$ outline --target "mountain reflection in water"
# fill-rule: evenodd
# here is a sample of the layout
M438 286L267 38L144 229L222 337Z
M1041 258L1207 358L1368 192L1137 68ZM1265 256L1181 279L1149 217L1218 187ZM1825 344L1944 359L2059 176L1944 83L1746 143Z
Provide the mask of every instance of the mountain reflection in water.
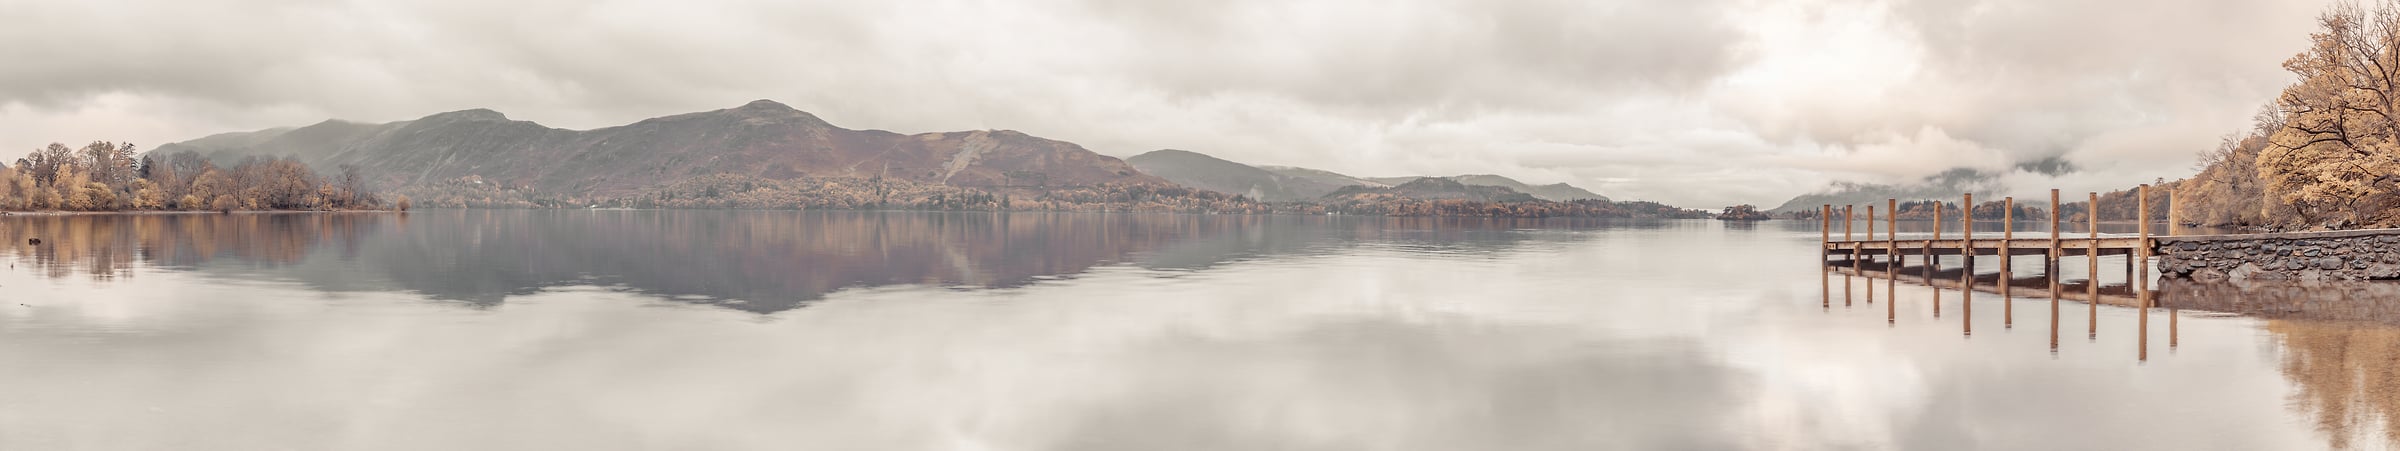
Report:
M2230 449L2391 448L2391 413L2400 406L2393 285L2159 285L2161 310L2065 304L2052 325L2047 301L1827 275L1807 260L1818 254L1815 223L1617 222L1266 216L714 211L421 211L408 214L0 216L0 381L0 449ZM2123 272L2104 263L2101 274L2113 291ZM2137 340L2138 318L2149 318L2148 348Z
M2281 375L2292 385L2287 404L2321 435L2330 449L2400 449L2400 430L2390 423L2400 419L2400 281L2195 281L2187 279L2156 280L2151 317L2148 334L2165 336L2164 343L2141 342L2143 360L2150 346L2172 348L2179 337L2175 321L2184 317L2237 316L2261 319L2260 328L2276 347ZM2093 335L2141 333L2137 325L2102 320L2092 308L2092 318L2077 318L2088 309L2081 301L2061 301L2080 306L2062 311L2043 311L2044 298L2018 297L2019 325L2035 327L2049 326L2051 352L2057 352L2060 330L2093 323ZM1839 275L1840 264L1826 277L1842 279L1840 288L1826 287L1827 306L1837 297L1844 303L1873 302L1922 303L1926 299L1904 299L1894 290L1874 294L1875 285L1891 286L1887 274L1876 268L1853 289L1853 276ZM2137 305L2133 290L2118 280L2102 280L2106 304L2122 308ZM1946 292L1956 300L1956 289L1925 290L1922 267L1910 267L1898 279L1916 284L1907 288L1930 294ZM1998 297L1990 291L2000 281L1999 273L1978 271L1976 297ZM2030 278L2021 273L2014 280L2015 287L2040 288L2047 283L2036 268ZM2078 272L2059 281L2065 293L2082 294L2085 281ZM1932 272L1936 280L1952 283L1964 275L1951 258L1951 269ZM2074 258L2061 269L2073 269ZM1985 271L1996 265L1984 262Z
M1227 261L1371 241L1431 254L1480 252L1509 247L1525 236L1505 233L1512 226L1570 226L1603 221L1568 220L1042 213L611 211L446 210L406 213L90 215L0 217L0 234L21 263L40 267L50 277L86 276L99 281L135 276L142 270L182 270L290 280L326 291L407 291L486 307L551 287L594 285L760 313L789 310L841 289L913 284L967 288L1011 288L1046 278L1071 276L1101 265L1127 263L1153 269L1202 269Z

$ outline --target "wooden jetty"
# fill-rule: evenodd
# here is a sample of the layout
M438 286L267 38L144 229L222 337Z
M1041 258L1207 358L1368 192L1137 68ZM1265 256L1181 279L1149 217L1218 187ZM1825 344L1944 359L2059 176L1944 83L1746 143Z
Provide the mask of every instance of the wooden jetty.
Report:
M2400 279L2400 229L2190 236L2154 236L2148 184L2138 187L2135 234L2101 236L2095 207L2086 233L2070 237L2062 232L2058 190L2051 190L2050 224L2045 234L2019 236L2013 198L2003 198L2000 231L1978 235L1975 230L1973 194L1963 195L1957 236L1943 236L1943 208L1935 207L1933 232L1900 239L1896 198L1885 201L1883 235L1875 234L1877 208L1865 207L1864 236L1851 229L1859 222L1852 207L1821 206L1821 254L1826 272L1824 308L1832 309L1830 274L1842 274L1843 306L1851 305L1851 276L1866 277L1868 304L1874 303L1877 278L1886 282L1885 321L1898 321L1896 283L1902 279L1934 288L1931 311L1935 318L1943 317L1943 292L1954 290L1961 298L1956 304L1961 333L1973 336L1975 297L1979 292L2001 295L2002 327L2013 329L2018 298L2048 298L2051 350L2058 350L2062 299L2088 303L2086 336L2098 337L2101 304L2139 309L2134 326L2137 359L2148 360L2152 311L2164 307L2168 349L2177 347L2179 308L2234 312L2246 309L2289 315L2289 302L2255 306L2244 293L2160 305L2161 292L2153 290L2154 267L2160 272L2157 281L2172 290L2217 289L2211 281L2244 278L2293 281ZM2087 269L2080 279L2064 278L2061 269L2069 257L2082 257ZM2039 275L2023 274L2012 266L2024 256L2040 256ZM2102 271L2103 257L2122 257L2123 278ZM2342 312L2356 316L2400 318L2374 309L2347 309ZM2373 284L2366 290L2400 291L2400 285ZM1998 272L1978 272L1978 264L1997 264ZM1839 237L1834 235L1833 217L1843 218ZM2342 298L2340 304L2379 301ZM2099 193L2091 193L2089 205L2098 206Z
M1896 222L1887 220L1884 236L1874 235L1875 208L1866 208L1867 236L1859 237L1851 228L1856 222L1849 207L1840 209L1843 224L1839 240L1833 234L1835 210L1830 204L1822 207L1821 255L1831 265L1855 269L1874 262L1905 267L1912 261L1931 268L1950 256L1967 268L1987 261L1978 257L1999 255L1999 271L2012 274L2020 256L2039 255L2043 275L2055 274L2064 258L2084 257L2091 274L2100 274L2098 258L2122 255L2126 284L2147 289L2155 268L2159 277L2210 280L2254 278L2268 280L2400 280L2400 229L2185 236L2154 235L2148 185L2138 188L2136 234L2101 236L2096 215L2091 218L2090 231L2074 238L2061 234L2058 191L2052 190L2048 236L2022 236L2017 233L2013 198L2004 198L1999 234L1977 234L1971 212L1975 205L1971 194L1961 197L1968 215L1959 218L1959 236L1947 237L1939 226L1943 208L1935 208L1935 231L1901 240ZM1885 212L1895 212L1897 200L1887 200ZM2096 206L2100 196L2093 192L2091 202ZM2004 295L2014 288L2001 284Z
M2082 237L2068 238L2061 234L2058 190L2051 190L2050 226L2046 237L2020 238L2016 234L2013 198L2003 198L2002 231L1996 236L1976 236L1974 229L1974 203L1972 193L1962 196L1959 238L1945 238L1939 226L1942 207L1935 207L1936 228L1929 238L1900 240L1897 233L1897 199L1887 199L1885 235L1879 239L1873 234L1874 208L1867 208L1867 236L1860 240L1850 228L1855 221L1850 207L1844 206L1839 214L1844 218L1841 239L1835 240L1832 234L1835 211L1832 205L1821 206L1821 256L1828 258L1827 264L1849 274L1897 279L1909 273L1922 274L1922 281L1931 286L1960 288L1970 293L1987 289L2003 296L2028 295L2062 299L2080 299L2096 305L2104 303L2150 308L2149 261L2160 241L2151 235L2148 185L2141 185L2137 194L2137 234L2131 237L2098 235L2098 193L2090 193L2089 231ZM2100 293L2099 274L2099 258L2123 255L2129 299L2111 299ZM2044 255L2039 284L2021 287L2012 266L2017 256ZM2067 257L2084 257L2089 269L2085 282L2072 287L2059 281L2059 264ZM1999 271L1987 285L1975 271L1979 256L1999 256ZM1961 256L1956 274L1941 270L1941 257ZM2003 313L2013 327L2013 304ZM2082 288L2082 297L2067 292L2072 288Z
M2089 334L2098 334L2098 306L2103 303L2139 308L2137 358L2147 360L2149 352L2149 313L2156 305L2149 284L2149 261L2159 244L2150 234L2148 185L2141 185L2138 194L2138 233L2133 237L2101 237L2098 233L2097 208L2090 208L2091 228L2083 238L2067 238L2061 234L2058 190L2051 190L2049 237L2020 239L2015 235L2014 198L2003 198L2002 230L1997 238L1978 237L1974 232L1974 204L1972 193L1962 196L1960 224L1962 232L1957 239L1944 239L1939 228L1941 207L1934 208L1937 227L1928 239L1900 240L1896 232L1897 199L1887 199L1886 233L1880 240L1873 234L1874 208L1867 208L1867 236L1860 240L1853 234L1851 208L1843 207L1843 240L1832 240L1832 205L1822 206L1821 257L1841 257L1826 262L1829 268L1844 273L1844 301L1849 305L1848 274L1884 279L1894 283L1910 274L1922 274L1922 283L1937 288L1958 288L1962 296L1960 325L1963 335L1973 335L1973 294L1979 291L1996 292L2006 301L2020 295L2048 297L2052 350L2058 349L2060 300L2080 298L2090 306ZM2104 294L2099 279L2099 258L2111 255L2125 255L2126 279L2125 287ZM2065 284L2060 279L2059 263L2067 256L2083 256L2090 270L2080 284ZM2019 279L2011 264L2021 255L2043 255L2041 279ZM1978 256L2000 256L1998 272L1987 279L1975 270ZM2002 302L2004 328L2014 328L2015 302ZM1940 268L1941 256L1961 256L1955 276ZM1896 297L1887 301L1886 322L1895 321ZM2174 346L2174 315L2169 313L2170 347ZM1935 317L1941 316L1938 290L1934 305ZM1910 256L1915 254L1918 265L1909 266ZM2097 207L2098 194L2092 193L2092 206ZM1873 298L1871 282L1868 297ZM2081 297L2069 292L2081 291Z

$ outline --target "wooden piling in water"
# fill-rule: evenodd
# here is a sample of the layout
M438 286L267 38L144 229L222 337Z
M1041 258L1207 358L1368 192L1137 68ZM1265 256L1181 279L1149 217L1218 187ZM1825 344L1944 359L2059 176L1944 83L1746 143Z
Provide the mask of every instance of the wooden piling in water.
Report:
M1830 226L1831 204L1825 204L1821 206L1820 216L1821 222L1821 243L1831 243L1830 236ZM1822 252L1821 259L1826 255L1829 255L1834 251L1829 247Z
M1974 267L1975 256L1973 226L1973 210L1972 193L1964 193L1962 204L1962 256L1964 260L1962 264L1962 304L1961 308L1962 324L1962 335L1972 335L1972 297L1975 272Z
M2089 239L2086 258L2089 267L2087 271L2087 299L2098 299L2099 280L2097 279L2098 261L2100 249L2099 238L2097 230L2099 222L2097 217L2098 211L2097 204L2099 197L2097 192L2090 192L2087 204L2087 232ZM2091 302L2089 306L2089 321L2087 333L2087 339L2096 339L2098 302Z
M2050 322L2051 328L2050 343L2053 353L2058 349L2058 334L2060 327L2060 312L2061 286L2058 276L2063 272L2058 268L2062 254L2060 223L2060 189L2050 189L2050 218L2049 229L2051 241L2045 256L2044 271L2047 284L2050 303ZM2091 298L2091 303L2098 304L2098 298Z
M1898 254L1896 232L1896 221L1898 214L1896 199L1887 199L1886 228L1887 239L1886 252L1892 262L1896 264L1895 268L1904 266L1904 259Z
M2013 197L2004 197L2003 208L2003 236L1999 243L1998 254L2000 258L2000 269L1998 283L1998 293L2003 301L2004 311L2004 328L2013 328L2013 299L2010 294L2013 280L2013 271L2012 267L2013 257L2010 250L2011 241L2013 237Z
M1853 228L1855 223L1854 212L1854 205L1846 205L1842 211L1845 219L1844 230L1845 241L1854 241L1853 234ZM1863 250L1853 245L1849 255L1849 262L1854 273L1860 269L1862 264L1860 260L1863 256ZM1845 304L1849 304L1846 279Z

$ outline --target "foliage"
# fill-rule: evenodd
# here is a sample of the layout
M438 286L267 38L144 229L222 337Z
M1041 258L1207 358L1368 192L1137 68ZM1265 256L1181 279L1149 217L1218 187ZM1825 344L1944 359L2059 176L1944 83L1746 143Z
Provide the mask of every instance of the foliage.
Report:
M2335 5L2318 17L2318 31L2310 36L2310 46L2282 65L2298 79L2254 117L2255 124L2250 131L2227 136L2216 149L2203 153L2200 174L2170 190L2184 202L2174 212L2187 223L2208 226L2257 226L2281 229L2372 227L2400 226L2400 40L2400 8L2391 0L2382 0L2370 8L2348 3Z
M135 145L95 141L77 150L53 142L0 171L0 210L128 211L133 210L319 210L380 208L381 201L352 169L336 180L327 181L296 160L248 158L229 168L221 168L195 153L138 156Z
M1772 216L1761 211L1754 205L1745 204L1726 207L1714 218L1722 220L1744 220L1748 221L1772 219Z

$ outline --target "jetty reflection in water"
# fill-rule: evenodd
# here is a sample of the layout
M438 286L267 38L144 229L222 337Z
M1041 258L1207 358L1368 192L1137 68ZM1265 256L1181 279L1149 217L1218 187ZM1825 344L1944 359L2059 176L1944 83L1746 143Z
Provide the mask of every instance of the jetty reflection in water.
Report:
M2277 302L2259 286L2185 302L2167 282L2151 320L2156 351L2137 359L2139 313L2117 305L2063 305L1855 276L1794 264L1817 254L1815 224L1165 215L823 212L425 211L413 213L0 217L0 308L0 449L458 449L462 448L991 449L2290 449L2387 446L2388 348L2349 344L2391 339L2373 309L2292 290L2301 302ZM2104 266L2094 287L2118 294L2121 272ZM2075 290L2086 271L2070 263L2062 278ZM1968 273L1945 268L1935 280L1953 285Z
M841 289L899 285L1005 288L1080 273L1102 265L1133 262L1147 268L1194 270L1257 256L1317 252L1313 247L1368 241L1415 247L1428 252L1487 252L1524 240L1510 227L1570 227L1603 224L1590 219L1498 220L1447 218L1315 218L1286 216L990 213L705 211L550 211L438 210L403 214L229 214L15 216L0 220L0 237L18 248L17 259L53 277L85 276L97 280L136 276L138 266L241 278L274 277L329 291L411 291L435 298L488 306L555 286L601 286L761 313L792 309ZM1643 227L1640 223L1610 223L1612 228ZM23 245L29 237L45 240L43 246Z
M2400 447L2400 430L2389 423L2400 416L2400 281L2202 281L2162 278L2153 280L2150 309L2143 311L2139 294L2124 279L2134 274L2077 272L2074 277L2045 275L2040 264L2016 266L2035 270L2005 277L1997 271L1976 272L1961 259L1951 258L1943 265L1898 267L1881 261L1831 261L1824 272L1828 288L1838 276L1846 288L1854 277L1869 288L1865 301L1873 303L1873 285L1887 283L1885 320L1896 324L1902 300L1895 284L1905 279L1928 294L1922 299L1932 319L1939 319L1944 291L1961 300L1953 309L1972 309L1974 295L1998 296L2001 283L2033 296L2014 296L2001 300L2005 305L2046 302L2049 353L2060 352L2060 330L2085 325L2088 341L2097 341L2105 326L2114 333L2136 334L2134 360L2149 360L2151 335L2163 332L2168 351L2180 345L2180 322L2186 316L2207 318L2244 317L2264 320L2261 328L2279 348L2281 373L2294 385L2288 403L2325 437L2332 449ZM2086 310L2088 316L2079 320L2061 317L2062 310ZM2119 323L2103 326L2102 305L2107 305ZM1955 319L1970 335L1976 323L1971 315ZM2103 269L2125 266L2122 256L2100 265ZM2151 320L2164 322L2164 331L2150 331ZM1833 291L1827 290L1823 305L1834 306ZM2059 269L2086 267L2068 259ZM1977 266L1993 268L1988 256ZM1847 290L1841 304L1852 304ZM2014 319L2003 317L2003 328ZM2062 307L2068 304L2082 304L2081 308ZM2055 289L2061 297L2047 297Z

